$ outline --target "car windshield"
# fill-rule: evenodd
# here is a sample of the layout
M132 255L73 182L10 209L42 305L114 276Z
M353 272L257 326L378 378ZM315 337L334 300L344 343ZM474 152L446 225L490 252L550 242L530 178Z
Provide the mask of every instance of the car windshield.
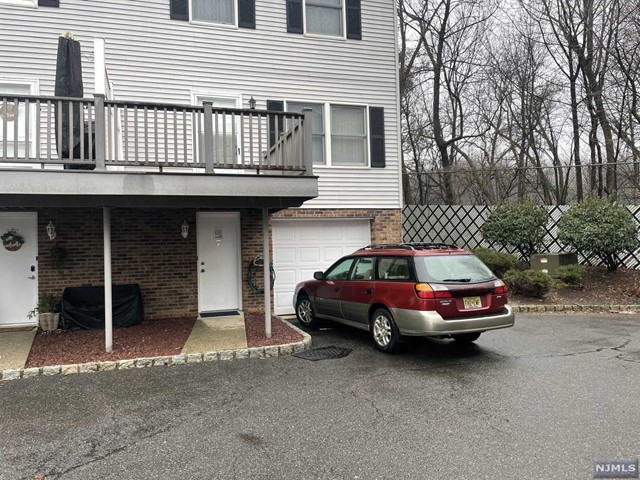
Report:
M417 276L419 282L448 283L477 283L492 280L496 278L489 268L474 255L469 254L465 255L440 255L418 256L414 257Z

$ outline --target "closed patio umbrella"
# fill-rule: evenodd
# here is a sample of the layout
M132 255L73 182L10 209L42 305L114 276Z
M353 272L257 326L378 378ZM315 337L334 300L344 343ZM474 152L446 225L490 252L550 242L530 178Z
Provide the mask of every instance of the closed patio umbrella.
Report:
M80 43L67 33L59 37L58 44L55 85L55 96L83 98L84 94L82 75L81 48ZM81 159L80 144L80 135L85 133L83 109L80 103L74 105L71 113L67 102L63 102L61 106L56 103L55 108L55 118L56 144L58 148L58 154L61 159ZM87 141L84 145L84 157L88 158L89 147ZM71 139L69 129L71 120L72 124Z

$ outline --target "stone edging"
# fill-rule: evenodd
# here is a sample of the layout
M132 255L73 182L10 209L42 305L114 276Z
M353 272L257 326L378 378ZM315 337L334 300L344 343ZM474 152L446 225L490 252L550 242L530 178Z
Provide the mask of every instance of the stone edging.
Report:
M183 354L168 356L148 357L113 361L93 362L78 364L62 365L17 369L6 369L2 371L0 380L4 381L41 376L66 375L103 371L124 370L135 368L144 368L148 367L180 365L216 361L225 361L245 359L272 358L288 355L309 349L311 345L311 336L297 327L286 322L291 328L303 335L303 340L299 342L270 346L218 351L202 353Z
M596 313L640 313L640 304L624 305L539 305L517 305L509 304L515 313L538 313L561 312L567 312L571 313L575 312Z

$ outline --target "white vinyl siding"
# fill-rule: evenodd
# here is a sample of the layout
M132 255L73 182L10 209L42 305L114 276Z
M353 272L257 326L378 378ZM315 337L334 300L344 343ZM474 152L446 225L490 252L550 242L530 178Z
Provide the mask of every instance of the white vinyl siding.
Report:
M256 29L213 28L209 25L169 19L169 2L154 0L111 0L107 2L89 2L85 0L66 0L57 8L28 9L11 6L0 8L0 47L0 69L1 75L40 78L40 94L53 96L58 35L65 31L73 32L82 45L85 95L90 98L94 90L93 67L93 38L105 37L107 68L118 99L191 104L191 90L237 92L243 95L243 108L248 108L248 100L252 95L257 101L257 109L265 109L267 100L293 100L303 103L355 104L384 107L386 168L318 165L313 168L318 178L319 197L304 203L304 208L400 208L402 204L398 137L399 127L396 58L395 3L388 0L369 0L362 3L363 40L347 41L325 36L312 38L286 33L286 2L278 0L256 1Z

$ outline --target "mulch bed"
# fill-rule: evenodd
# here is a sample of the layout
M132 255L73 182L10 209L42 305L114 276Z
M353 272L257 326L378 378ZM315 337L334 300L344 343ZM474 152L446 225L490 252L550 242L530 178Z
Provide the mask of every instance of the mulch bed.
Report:
M113 329L113 352L109 354L105 352L104 341L104 330L58 330L51 332L38 331L33 343L27 363L26 368L54 365L74 364L101 361L109 361L180 354L195 324L195 318L170 318L144 321L139 325ZM267 339L264 332L264 314L248 312L245 316L246 333L249 347L268 346L303 341L303 336L291 328L285 322L274 317L272 324L272 337Z
M249 313L245 315L245 325L248 345L250 348L283 344L303 341L303 336L289 326L283 321L277 318L273 318L272 323L272 336L269 340L265 335L264 314L256 313Z
M621 268L614 272L608 272L605 267L586 267L586 273L582 287L554 288L541 299L526 297L519 295L510 296L509 303L516 305L530 305L534 304L555 305L621 305L640 304L640 270Z
M53 365L74 364L98 361L109 361L147 357L171 355L175 355L180 353L194 326L195 318L170 318L145 321L138 325L113 329L113 353L105 353L104 336L104 330L58 330L51 332L39 331L34 340L27 363L26 368Z

